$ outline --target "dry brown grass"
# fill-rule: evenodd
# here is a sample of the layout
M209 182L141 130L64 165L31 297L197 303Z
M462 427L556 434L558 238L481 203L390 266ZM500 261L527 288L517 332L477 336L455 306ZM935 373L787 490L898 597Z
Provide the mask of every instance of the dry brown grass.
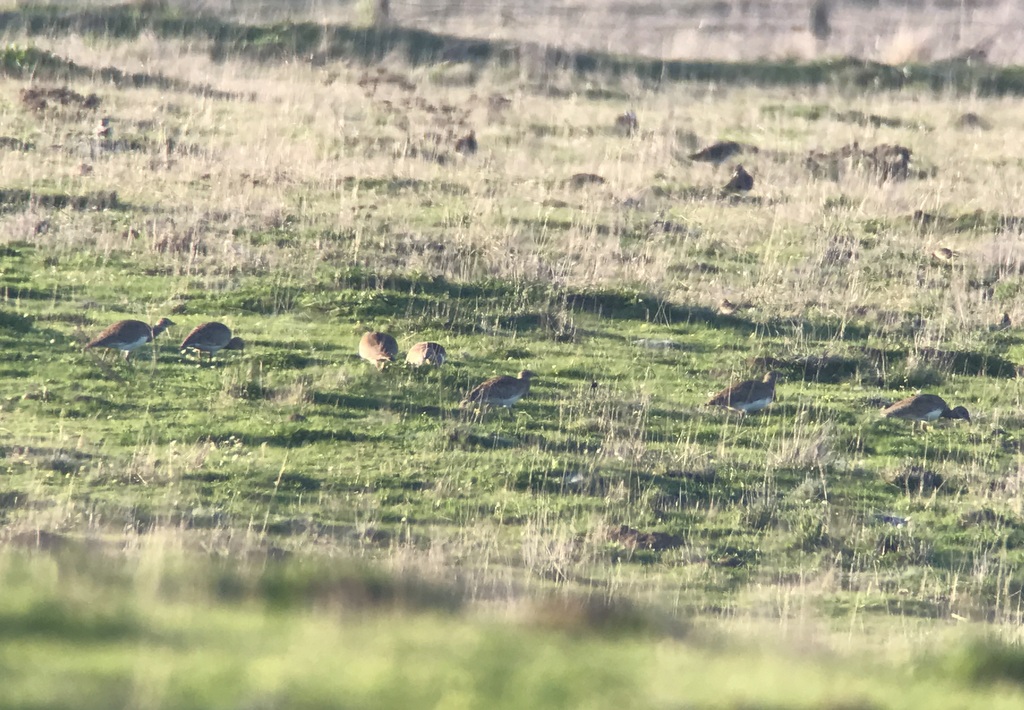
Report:
M494 278L577 289L638 289L675 303L714 311L723 296L751 306L742 315L755 325L822 317L865 323L875 337L903 338L908 313L921 318L909 344L920 351L974 341L1004 311L1024 319L1022 294L995 297L982 282L1021 277L1024 240L1015 230L916 231L909 220L914 211L1017 215L1024 174L1012 155L1020 139L1017 101L911 93L839 93L826 89L771 89L695 84L650 86L632 78L607 83L617 100L589 100L578 78L549 66L485 67L471 86L466 66L409 67L393 59L383 64L395 78L371 92L359 84L366 70L340 61L316 67L301 63L261 64L235 59L213 63L197 48L145 36L127 44L58 39L35 41L84 65L151 71L245 95L254 101L220 101L145 89L118 91L86 84L75 89L100 92L115 135L150 146L141 150L98 149L89 141L94 119L31 118L17 109L18 84L0 87L0 116L9 130L40 145L38 153L5 153L0 175L7 184L51 186L72 193L111 189L133 209L119 221L105 213L69 214L30 209L0 216L0 240L42 242L58 258L89 248L107 259L127 253L179 277L183 290L223 290L247 274L309 275L327 264L386 273L418 273L464 283ZM634 522L532 513L510 533L500 490L490 518L455 520L460 529L427 530L378 542L372 533L381 516L381 501L359 492L356 545L394 568L440 579L455 573L482 605L515 599L525 571L552 584L598 577L609 581L610 593L687 609L714 606L687 585L727 586L734 559L698 545L682 545L665 559L681 563L668 585L641 567L616 565L600 530ZM728 418L712 444L700 443L683 410L672 454L659 454L647 438L648 416L663 392L643 373L620 388L561 399L561 426L593 416L604 439L593 460L632 472L668 471L673 476L715 475L713 461L727 460L740 431ZM863 146L894 142L913 149L916 165L938 169L933 177L886 183L851 169L835 181L813 178L802 163L809 149L838 150L855 140ZM776 468L819 469L842 458L833 423L806 423L800 409L787 437L763 440L765 480L754 501L769 514L778 502ZM255 393L276 404L304 405L315 385L344 390L347 374L340 369L313 383L306 376L282 380L252 368L225 375L220 407ZM757 181L753 200L730 202L713 198L729 172L677 157L722 137L755 144L762 152L742 159ZM680 29L667 25L659 53L750 59L767 51L739 30ZM832 561L798 579L770 587L761 603L786 624L792 610L838 588L841 562ZM569 484L605 500L609 509L656 511L667 503L653 492L583 470ZM203 460L213 444L194 445L169 463L144 444L118 475L129 483L169 482L191 460ZM263 545L262 521L254 521L246 536L217 526L205 533L179 533L172 521L156 521L171 547L196 536L213 551L242 551ZM451 104L481 140L478 155L437 162L452 123L440 109ZM36 512L30 528L109 530L108 523L72 506ZM856 111L899 119L896 128L805 117L816 103L836 112ZM869 47L893 61L923 56L915 37L896 34ZM441 470L425 495L439 506L457 492L454 472ZM626 32L607 39L615 51L647 51L651 38ZM1020 485L1012 480L985 495L1020 512ZM350 547L312 532L292 542L332 554ZM956 130L955 117L970 109L992 122L992 131ZM935 577L921 582L923 597L936 600L964 591ZM861 542L874 533L849 521L828 530L836 538ZM635 108L641 129L631 138L614 131L615 116ZM316 236L296 243L250 240L276 230ZM607 182L574 189L565 181L576 172L599 173ZM938 264L928 256L939 244L961 252L954 264ZM720 500L700 501L710 520L730 525ZM142 531L128 525L127 548L150 554ZM870 591L886 580L859 573L846 588ZM571 333L570 318L554 304L550 328ZM487 32L486 17L476 27L455 16L445 21L465 32ZM583 22L569 43L593 42L594 26ZM807 343L798 332L787 343L794 355L805 351ZM772 52L797 52L767 32ZM510 107L496 111L490 95L509 96ZM990 566L968 571L979 587ZM854 42L841 28L836 43Z
M148 251L175 273L209 279L276 269L307 271L327 260L469 280L487 276L579 286L632 286L671 298L713 307L724 293L783 317L815 309L839 315L867 307L926 308L945 272L923 257L939 240L927 232L912 246L903 227L915 209L1006 214L1024 185L1024 173L1008 167L1006 152L1017 141L1013 101L898 94L835 96L823 90L675 86L654 90L624 79L620 103L547 97L542 91L577 89L571 75L555 73L521 86L501 68L486 69L473 87L447 83L459 67L410 68L391 63L389 70L417 87L383 84L371 93L357 84L364 71L339 62L322 66L212 62L189 47L144 36L129 44L58 40L43 44L82 64L145 69L255 97L256 101L221 102L147 89L104 93L103 112L112 116L115 135L151 148L139 150L95 148L89 134L94 121L36 120L7 108L8 125L42 145L61 145L43 161L33 152L7 154L4 174L22 184L53 175L68 192L115 188L120 201L136 207L172 206L113 230L101 220L74 220L37 236L40 221L21 211L3 218L9 238L42 238L71 251L92 245L102 253ZM1020 236L995 230L979 235L943 234L941 244L964 254L950 274L957 323L989 322L1014 304L995 304L967 291L975 277L1019 271ZM934 177L882 184L869 175L851 172L837 182L812 178L801 162L808 149L835 149L856 139L863 145L895 143L912 147L915 170L935 171ZM701 143L731 136L762 147L761 154L745 156L760 204L687 199L686 189L724 184L724 171L677 159L693 147L692 135ZM402 152L402 146L423 146L423 135L451 128L442 106L452 105L479 134L481 151L473 157L454 156L444 165ZM291 228L352 233L354 240L319 239L310 249L248 243L237 235L286 225ZM800 117L807 103L899 119L901 127L878 127ZM641 129L634 139L615 135L614 120L626 105L637 108ZM976 111L995 125L990 131L963 132L951 125L964 110ZM576 171L596 172L608 182L573 190L564 181ZM706 270L699 266L724 257L745 259L736 269ZM509 95L512 107L495 117L487 96ZM669 215L678 229L645 228L657 214ZM849 236L865 221L882 224L873 236ZM892 289L878 287L878 270L892 271ZM440 186L465 196L429 195ZM388 188L387 181L406 181L410 188ZM906 286L923 273L920 289ZM638 229L642 239L621 237Z

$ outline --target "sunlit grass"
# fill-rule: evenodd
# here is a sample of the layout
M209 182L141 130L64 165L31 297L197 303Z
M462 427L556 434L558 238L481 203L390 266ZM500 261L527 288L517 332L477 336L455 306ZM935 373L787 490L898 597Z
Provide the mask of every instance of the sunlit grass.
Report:
M65 77L81 94L98 93L102 109L30 109L20 100L27 78L0 87L5 147L0 193L0 537L37 550L73 540L116 542L113 577L53 586L65 574L41 552L22 572L12 561L3 581L13 636L7 662L22 680L9 689L12 707L67 706L77 686L94 689L95 707L343 704L363 706L621 706L741 703L905 705L968 691L904 679L925 647L943 654L964 637L946 624L991 625L997 637L1015 642L1023 558L1018 329L998 324L1021 319L1022 248L1016 204L1024 174L1003 152L1019 140L1013 101L952 93L767 85L723 87L606 76L601 86L563 67L381 63L383 71L327 57L301 62L237 51L213 58L207 44L110 30L103 36L11 35L79 66L146 68L132 88L82 71ZM272 611L258 593L237 604L220 593L206 557L244 577L253 549L300 564L359 558L388 573L446 584L468 615L382 615L321 608L321 597ZM811 663L803 696L769 654L644 635L606 640L584 622L580 638L496 623L552 593L598 598L731 637L790 635L806 625L808 643L854 656L864 672ZM853 142L906 144L915 152L911 180L882 183L862 168L841 162L836 179L814 179L804 162L809 149L833 151ZM442 342L451 360L440 369L413 370L400 361L379 373L356 356L356 343L369 328L390 332L403 352L419 339ZM115 319L166 317L180 324L125 361L80 347ZM771 368L782 372L777 401L762 414L742 417L702 406L713 391ZM880 406L922 389L969 407L973 420L922 427L877 418ZM730 171L680 157L721 137L758 145L741 159L757 180L748 200L717 199ZM470 416L457 405L474 384L526 368L538 373L534 388L513 409ZM226 322L248 347L200 365L175 349L188 330L207 319ZM160 592L178 565L203 569L197 596ZM742 684L725 666L737 660L756 677L782 674L788 682ZM477 155L455 155L451 139L472 127L481 141ZM627 107L637 110L641 130L631 138L616 130L614 120ZM30 676L48 654L67 658L48 684ZM957 128L955 118L967 108L991 120L991 130ZM164 535L190 553L179 563L160 552ZM607 182L574 189L570 176L598 172ZM92 133L100 114L112 118L106 143ZM871 662L858 655L880 638L885 650ZM57 654L66 644L87 644L95 652ZM958 252L948 263L932 256L940 245ZM723 298L740 305L735 314L719 313Z

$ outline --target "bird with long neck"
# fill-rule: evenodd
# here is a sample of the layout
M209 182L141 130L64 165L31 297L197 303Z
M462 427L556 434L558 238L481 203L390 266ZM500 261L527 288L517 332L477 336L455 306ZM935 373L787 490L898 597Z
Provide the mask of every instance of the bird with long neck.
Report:
M118 321L104 330L92 340L83 347L86 349L101 347L119 350L123 352L126 360L130 357L131 352L145 344L151 342L169 327L176 324L168 318L161 318L155 325L151 326L141 321L129 319Z

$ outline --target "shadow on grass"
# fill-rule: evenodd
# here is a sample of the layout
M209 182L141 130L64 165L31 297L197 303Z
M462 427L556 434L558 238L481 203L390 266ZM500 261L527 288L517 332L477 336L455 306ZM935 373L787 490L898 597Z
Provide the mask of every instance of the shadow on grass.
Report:
M507 309L497 313L502 327L530 330L550 327L550 320L563 311L571 313L588 313L608 318L670 324L701 323L734 330L750 335L758 327L750 321L733 316L722 316L710 308L672 303L650 294L628 289L562 289L545 282L519 282L497 279L487 279L471 282L457 282L438 276L409 276L398 274L380 274L353 266L329 284L322 284L320 293L336 292L337 297L327 298L315 306L321 310L350 310L361 318L390 317L396 312L425 310L433 299L492 302ZM267 312L296 301L303 290L296 287L279 292L273 303L266 303L266 296L256 290L236 305L244 309ZM349 290L360 294L373 293L387 296L353 302L355 295L344 293ZM507 307L510 302L532 306L528 311L508 314ZM478 332L475 319L466 332ZM452 323L450 327L458 329L460 324Z
M131 39L148 32L160 38L210 41L210 55L217 61L236 55L261 61L292 61L298 58L317 63L338 59L354 59L371 64L395 55L414 65L448 62L517 64L537 55L538 48L508 41L469 40L452 35L398 27L380 28L309 22L257 25L224 20L209 14L195 13L160 2L144 2L91 8L38 4L0 13L0 30L7 35L56 36L74 33ZM670 61L624 57L601 52L570 51L554 47L541 48L546 68L567 70L579 75L632 76L652 82L675 81L767 86L835 86L877 90L895 90L910 87L984 95L1024 95L1024 67L999 67L955 61L897 67L851 58L806 63L790 60L725 63L714 61ZM9 47L0 66L8 75L73 77L95 73L50 53ZM109 68L106 80L122 85L142 81L169 83L164 88L213 91L203 87L182 86L166 77L128 74Z
M396 195L407 191L412 192L428 192L459 196L469 194L469 188L463 184L445 181L438 181L396 177L346 177L341 182L346 190L377 191L391 195Z
M103 191L88 193L81 195L71 195L64 193L43 193L17 188L0 189L0 212L7 212L27 208L31 206L59 209L69 209L76 211L129 210L130 206L122 203L115 191Z
M66 641L108 642L143 636L143 628L127 605L113 613L109 610L88 612L77 605L63 604L51 599L44 599L33 602L27 610L0 614L0 622L8 638L25 637L37 637L57 638Z
M909 217L909 221L921 232L936 232L945 231L958 233L973 232L982 230L1021 232L1024 228L1024 218L1012 215L993 212L986 212L980 209L973 212L950 215L939 213L933 213L917 210Z
M199 441L220 444L225 444L239 442L247 446L256 447L266 444L270 446L285 448L321 442L372 442L381 441L383 437L372 434L341 429L323 430L313 430L300 428L292 431L269 435L258 435L240 432L220 432L201 437Z
M93 80L119 88L154 88L192 94L200 97L227 100L250 99L254 96L221 91L206 85L198 85L157 74L141 72L126 72L114 67L93 68L81 65L48 51L32 47L26 48L9 46L0 53L0 74L14 79L31 79L37 81L64 81ZM11 21L11 16L18 16L19 11L0 13L0 26L11 27L18 23Z
M23 334L28 332L32 329L33 319L27 316L0 309L0 331L6 331L9 333ZM14 292L17 293L17 288Z
M378 411L390 405L391 401L388 397L378 397L347 393L327 392L314 392L311 397L311 403L318 405L330 406L336 410L335 415L344 418L358 418L351 414L352 411ZM434 418L442 418L450 413L450 408L434 405L410 404L404 401L395 405L395 411L400 410L412 415L424 415Z
M753 358L750 363L752 367L761 370L779 370L788 380L835 384L855 380L884 387L919 387L941 384L945 374L1011 379L1017 376L1017 365L996 353L976 351L951 351L926 348L916 350L898 349L860 348L847 355L812 355L783 358L765 356Z

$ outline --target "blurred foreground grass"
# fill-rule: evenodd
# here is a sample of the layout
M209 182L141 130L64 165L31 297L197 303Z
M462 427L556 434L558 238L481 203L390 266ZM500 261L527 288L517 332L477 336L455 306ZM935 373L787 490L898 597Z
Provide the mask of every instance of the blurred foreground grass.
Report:
M819 708L1022 707L1024 692L1012 681L1024 678L1024 654L1003 646L975 644L960 652L883 666L860 655L858 661L797 647L746 647L734 639L671 628L634 610L602 608L572 598L537 603L508 622L460 605L457 592L372 572L347 562L274 560L259 556L227 562L175 551L132 558L65 541L48 552L7 551L0 558L0 707L12 709L71 708L549 708L812 707Z

